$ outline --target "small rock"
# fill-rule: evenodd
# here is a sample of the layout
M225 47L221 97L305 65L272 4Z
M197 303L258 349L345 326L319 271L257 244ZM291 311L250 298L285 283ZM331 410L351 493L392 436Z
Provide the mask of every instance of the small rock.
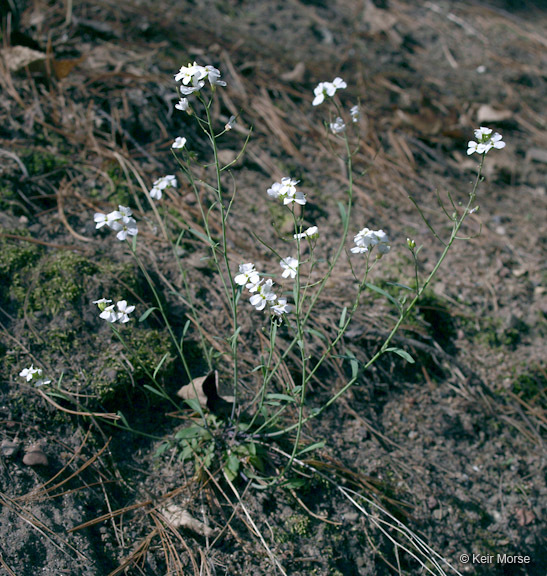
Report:
M11 457L15 456L18 451L20 446L18 442L6 439L4 439L0 445L0 450L1 454L5 457Z
M38 443L34 445L30 446L23 458L23 463L29 466L37 466L41 465L46 466L48 465L48 459L42 448Z

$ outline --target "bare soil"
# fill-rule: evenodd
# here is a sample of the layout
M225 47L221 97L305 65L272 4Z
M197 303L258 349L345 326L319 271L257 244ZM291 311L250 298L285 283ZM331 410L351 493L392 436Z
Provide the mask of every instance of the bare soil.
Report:
M544 575L547 562L545 535L546 322L545 261L547 146L546 126L547 14L541 2L298 0L264 2L143 0L64 3L3 1L0 122L0 575L79 574L343 575L434 574ZM125 348L99 318L92 301L108 294L136 302L139 316L155 301L149 285L122 245L94 227L93 214L129 205L140 222L138 252L164 300L172 328L180 338L189 315L188 300L175 296L183 287L172 249L155 223L146 192L156 178L177 170L170 149L174 136L185 135L200 162L211 161L207 142L190 117L173 108L178 99L173 74L191 60L218 66L227 82L213 111L221 127L232 114L241 116L222 142L221 159L231 161L253 127L246 153L231 171L238 188L228 238L234 264L250 261L267 270L271 257L251 233L275 243L276 232L287 235L291 225L267 198L266 189L283 175L298 178L309 199L305 219L319 227L326 256L341 233L337 203L344 200L349 180L328 147L321 109L310 106L317 83L341 75L349 86L340 96L345 108L361 102L361 150L355 159L357 177L351 229L382 228L389 233L393 250L375 266L370 280L381 286L414 280L405 238L422 245L419 268L426 275L443 250L409 198L413 198L443 238L449 229L437 199L466 202L479 160L466 155L466 144L479 124L501 131L508 146L488 155L476 211L464 231L471 239L455 243L434 284L394 341L417 360L413 365L396 356L383 356L342 399L304 429L304 442L327 441L298 471L301 487L259 490L241 477L234 483L237 497L216 467L197 475L190 462L181 462L175 449L157 450L188 424L188 411L175 394L188 380L157 314L127 327ZM186 234L178 250L204 338L227 395L229 316L205 245ZM375 293L366 294L343 344L363 363L374 354L397 318L392 306ZM242 305L242 400L250 398L257 385L255 367L264 343L260 322L245 301ZM344 259L312 324L316 329L330 331L352 296L355 283ZM184 221L198 228L203 222L190 186L185 185L165 198L168 232L176 237ZM333 359L311 385L308 408L320 406L347 381L349 367ZM191 324L184 355L194 378L203 375L211 365L200 347L198 330ZM18 373L34 363L66 393L53 398L24 383ZM146 390L147 376L169 352L159 374L176 407ZM177 528L162 514L169 505L186 510L196 523ZM102 414L121 414L137 432L125 432L108 424ZM427 568L415 559L418 537L429 546ZM272 472L283 466L280 443L267 462ZM285 377L294 379L298 362L288 358ZM357 507L348 499L349 489L367 498ZM28 58L27 66L15 64L17 49ZM28 465L30 452L43 463Z

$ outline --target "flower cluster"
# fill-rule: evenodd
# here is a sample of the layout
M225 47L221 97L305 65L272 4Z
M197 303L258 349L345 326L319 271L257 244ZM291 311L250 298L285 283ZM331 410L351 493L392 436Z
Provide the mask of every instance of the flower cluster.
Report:
M474 134L478 142L473 141L469 141L468 144L467 154L470 155L474 153L485 154L492 148L500 149L504 148L506 144L502 140L502 135L496 132L492 136L492 129L480 126L482 127L474 130Z
M354 238L355 247L351 248L351 253L365 253L377 246L378 253L378 258L380 258L391 250L388 244L389 240L387 234L382 230L374 231L364 227Z
M179 71L175 76L175 81L182 81L182 85L178 88L183 97L176 107L181 110L185 110L189 107L187 101L184 97L200 90L205 84L205 79L207 79L212 87L219 86L226 86L226 82L220 79L220 71L211 65L201 66L195 62L186 66L182 66Z
M266 191L270 197L282 199L284 205L295 204L306 205L306 196L301 192L296 190L296 186L299 181L287 177L283 177L281 182L276 182Z
M40 386L48 384L52 381L46 380L42 378L42 369L38 368L34 368L31 364L30 368L26 368L21 371L19 375L20 377L25 378L27 382L32 382L36 386Z
M239 274L234 277L235 283L248 289L251 294L250 302L256 309L260 311L265 309L268 303L271 313L278 317L280 317L290 312L292 308L287 302L287 298L278 298L273 290L274 282L270 279L265 280L260 278L259 274L252 263L239 264ZM283 276L285 277L292 274L296 275L296 268L299 262L290 257L282 261L286 266ZM286 270L291 270L287 275Z
M352 120L353 123L357 123L359 121L360 117L360 109L358 105L355 105L350 109L350 113Z
M345 131L346 127L345 123L341 117L337 117L334 122L330 123L330 128L332 132L332 133L337 134Z
M121 241L126 240L127 236L136 236L138 232L137 224L135 220L132 216L132 212L130 208L119 205L119 210L112 211L108 214L99 213L95 213L94 218L97 230L105 225L117 232L117 238Z
M311 105L316 106L320 104L324 101L325 97L333 97L337 90L347 88L346 82L339 77L337 77L331 82L322 82L318 84L314 90L315 97Z
M129 314L135 310L135 305L128 306L126 300L117 301L116 305L111 304L112 300L102 298L92 303L96 304L101 312L99 317L111 323L119 321L121 323L127 323L129 320Z
M152 199L160 200L162 196L163 190L170 188L177 188L178 184L175 175L168 175L158 179L154 182L153 187L150 191L150 195ZM184 143L175 147L181 148L185 145L185 138ZM179 141L180 137L174 142Z

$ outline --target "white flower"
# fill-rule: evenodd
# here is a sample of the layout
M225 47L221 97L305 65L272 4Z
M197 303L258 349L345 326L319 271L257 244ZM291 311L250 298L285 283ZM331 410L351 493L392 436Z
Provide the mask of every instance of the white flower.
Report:
M247 289L252 293L257 292L257 291L264 281L264 279L259 279L255 282L250 282L245 285L246 289Z
M492 129L486 128L488 127L482 127L482 125L479 129L475 129L474 132L475 138L482 141L484 136L488 136L492 133Z
M103 311L107 306L109 304L113 301L112 300L103 298L100 299L92 302L95 304L97 304L100 310Z
M274 198L278 198L280 194L282 188L282 184L278 182L275 182L267 191L268 195Z
M20 377L25 378L28 382L32 380L35 374L36 374L40 375L42 371L38 368L34 368L31 364L30 368L26 368L21 371L19 375Z
M119 211L122 217L121 219L128 218L132 216L132 210L128 207L126 207L119 205Z
M93 302L98 304L98 306L101 311L99 317L111 323L118 322L125 323L129 321L129 314L135 310L135 305L128 306L126 300L117 301L116 305L106 305L112 301L103 298L97 301Z
M225 130L228 131L230 131L236 123L236 116L232 115L231 115L228 121L225 126Z
M239 274L235 276L234 280L236 284L242 286L248 284L255 285L260 281L259 275L255 268L254 264L250 263L239 264Z
M168 175L158 179L154 182L153 187L150 191L150 196L154 199L160 200L162 196L162 191L168 188L177 188L178 184L175 175ZM176 143L180 137L174 142Z
M129 321L129 314L135 310L135 305L127 306L127 300L117 301L117 305L118 310L116 314L117 314L117 320L121 322L121 323L125 323Z
M176 138L172 145L172 148L177 149L183 149L187 141L186 138L180 136Z
M353 123L357 123L359 121L360 117L360 109L358 105L355 105L350 109L350 113L352 120Z
M119 211L114 211L108 214L95 213L94 218L96 225L96 229L100 228L106 224L107 226L112 227L113 222L117 221L123 216Z
M122 241L126 240L127 236L136 236L138 232L137 224L134 218L130 217L125 217L120 221L118 221L119 229L117 236L118 240Z
M337 77L331 82L322 82L318 84L314 90L315 97L312 103L313 106L316 106L320 104L324 101L325 97L333 97L337 90L346 88L347 84L339 77Z
M287 304L286 298L279 298L275 304L270 307L271 312L278 316L282 316L284 314L290 313L292 309L291 305Z
M99 317L111 323L117 322L116 321L118 317L114 304L106 307L101 311Z
M372 249L374 246L378 246L379 257L389 252L391 247L388 244L389 240L387 234L382 230L374 231L364 227L354 238L355 246L351 250L352 253L365 253Z
M273 184L271 188L269 188L267 192L270 197L282 199L284 204L287 205L293 203L297 203L303 205L307 202L303 193L296 190L297 180L287 177L282 178L281 183L277 182Z
M19 375L20 377L25 378L27 382L33 381L35 386L40 386L45 385L50 383L52 381L41 378L42 373L42 369L38 368L34 368L31 364L30 368L26 368L21 371Z
M200 90L205 85L204 81L200 81L194 86L180 86L179 89L180 92L183 96L184 97L189 95Z
M302 239L308 237L313 239L318 237L318 230L317 226L313 226L311 227L310 227L302 233L296 234L294 234L294 238L297 239Z
M469 141L468 144L467 154L470 155L474 153L485 154L492 148L500 149L504 148L506 144L502 140L502 135L496 132L493 136L492 134L492 130L486 127L482 127L474 130L474 134L478 142L473 141Z
M299 264L298 260L292 257L287 257L280 261L280 265L283 270L282 277L287 279L290 275L291 280L296 277Z
M337 117L333 123L330 123L330 127L331 131L335 134L343 132L345 130L346 126L341 117Z
M259 286L257 291L250 299L250 303L259 311L265 308L266 304L276 300L277 298L273 290L273 281L269 279Z
M207 75L207 71L205 67L200 66L195 62L192 64L188 64L188 66L182 66L179 71L175 76L175 81L182 81L183 85L187 86L187 85L191 84L194 86Z
M346 83L342 78L338 77L337 77L333 80L332 84L335 89L336 90L348 88Z
M287 204L295 203L301 205L305 205L307 201L305 196L302 192L298 191L297 191L293 194L295 195L285 197L283 201L284 205L289 205Z
M207 73L207 76L211 86L226 86L226 82L221 80L220 79L221 74L219 70L215 68L211 65L207 65L205 68Z
M189 107L189 103L187 99L187 98L182 97L179 101L175 106L175 108L182 111L186 111Z

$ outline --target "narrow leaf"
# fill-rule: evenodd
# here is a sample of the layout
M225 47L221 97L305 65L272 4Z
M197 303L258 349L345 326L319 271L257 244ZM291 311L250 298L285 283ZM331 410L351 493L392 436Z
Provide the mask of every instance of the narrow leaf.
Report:
M383 352L392 352L400 356L412 364L416 362L415 361L409 353L403 350L398 348L392 347L393 348L388 348Z
M148 317L153 311L158 310L160 310L156 307L151 307L142 314L139 319L139 322L142 322L148 318Z

